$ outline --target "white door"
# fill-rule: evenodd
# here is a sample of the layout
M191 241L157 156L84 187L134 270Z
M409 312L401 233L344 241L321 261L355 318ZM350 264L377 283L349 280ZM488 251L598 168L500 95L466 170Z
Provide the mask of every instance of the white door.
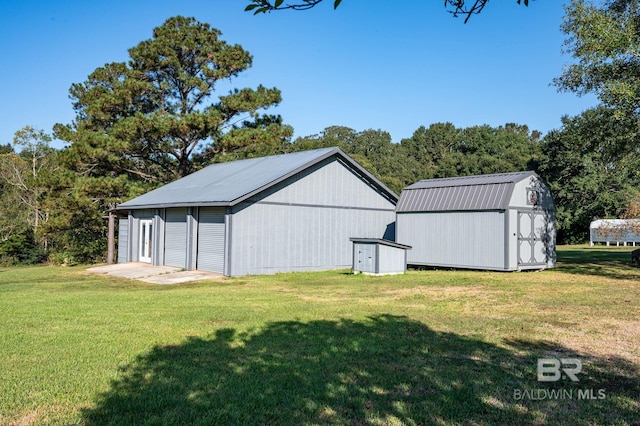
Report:
M548 259L547 250L547 243L549 239L547 228L547 220L544 212L532 211L518 211L518 266L534 266L545 265Z
M140 243L139 260L140 262L151 263L152 247L152 240L153 230L152 219L140 219Z
M372 244L355 244L356 256L354 268L355 271L364 272L374 273L376 272L373 258L375 253L375 246Z

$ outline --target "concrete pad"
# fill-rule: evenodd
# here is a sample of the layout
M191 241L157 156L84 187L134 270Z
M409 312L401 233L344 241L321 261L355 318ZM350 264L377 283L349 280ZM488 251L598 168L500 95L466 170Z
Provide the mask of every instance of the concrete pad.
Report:
M112 276L139 280L150 283L161 284L174 284L207 279L221 279L225 277L222 274L202 271L184 271L180 268L168 266L155 266L145 263L130 262L126 263L100 266L87 269L88 272L106 274Z
M141 278L180 271L181 268L166 266L154 266L144 263L128 263L108 265L97 267L89 268L87 272L102 273L113 276L134 279L139 279Z
M221 274L202 271L181 271L177 272L140 278L140 280L145 282L159 284L174 284L195 281L209 279L221 279L225 277Z

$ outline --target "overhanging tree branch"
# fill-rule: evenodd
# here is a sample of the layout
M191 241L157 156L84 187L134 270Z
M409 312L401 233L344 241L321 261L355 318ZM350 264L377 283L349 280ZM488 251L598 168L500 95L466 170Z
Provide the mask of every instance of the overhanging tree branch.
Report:
M284 3L284 0L250 0L250 4L246 6L245 11L251 11L255 14L264 13L279 10L308 10L320 4L324 0L301 0L297 3ZM481 13L489 0L444 0L444 7L455 17L462 16L466 16L464 23L467 23L472 15ZM333 6L335 10L341 4L342 0L333 0ZM518 4L522 4L528 6L530 0L516 0Z

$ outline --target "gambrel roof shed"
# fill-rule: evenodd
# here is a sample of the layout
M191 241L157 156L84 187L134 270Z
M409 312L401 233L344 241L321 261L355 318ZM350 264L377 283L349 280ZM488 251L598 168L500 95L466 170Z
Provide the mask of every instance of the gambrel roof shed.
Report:
M517 172L423 180L407 187L402 192L397 207L396 233L398 242L414 247L408 254L408 264L479 269L502 270L540 269L555 266L555 209L550 189L534 171Z
M324 148L314 150L215 164L117 206L117 210L128 215L120 220L118 262L136 261L216 272L233 276L251 274L347 268L351 266L351 237L394 239L395 206L399 197L378 179L338 148Z

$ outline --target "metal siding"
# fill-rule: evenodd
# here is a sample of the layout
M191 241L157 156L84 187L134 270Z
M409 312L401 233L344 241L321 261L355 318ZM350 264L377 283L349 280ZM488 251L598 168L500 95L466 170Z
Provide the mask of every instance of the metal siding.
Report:
M139 259L139 247L140 249L139 240L140 231L139 228L139 219L133 215L131 219L131 223L129 235L131 240L130 246L131 248L130 258L132 262L137 262Z
M155 255L153 260L153 264L157 266L164 265L164 258L165 252L164 248L165 236L165 218L166 214L165 209L160 209L156 211L155 222L156 234L154 250L155 250Z
M128 215L128 226L129 232L128 243L129 243L127 248L128 250L128 254L127 261L133 261L133 258L132 260L134 250L133 247L135 241L134 240L132 230L134 228L135 220L133 216L133 212L129 210Z
M397 242L409 245L413 248L407 252L407 263L411 264L449 266L453 267L504 270L505 249L504 244L504 212L445 212L443 213L401 213L397 215Z
M173 208L166 210L165 227L165 254L164 265L173 266L182 268L186 268L187 250L187 208Z
M382 238L394 222L395 214L395 203L366 181L352 169L342 162L332 158L323 161L274 186L267 191L240 204L233 209L233 220L230 229L230 262L229 275L261 274L266 273L351 268L353 261L352 242L348 239L355 236L359 237Z
M556 223L555 210L546 211L548 218L547 228L548 238L548 244L547 248L548 252L548 258L547 267L550 268L555 267L557 259L556 254L556 236L557 238Z
M224 209L207 208L201 208L199 213L198 238L197 269L212 272L224 273L225 249L225 213Z
M226 276L231 276L232 254L232 231L233 213L232 208L226 206L225 211L225 248L224 255L225 259L224 270L223 274Z
M389 273L403 273L406 271L405 256L406 249L382 245L378 245L378 262L379 266L377 272L382 274Z
M555 211L555 206L552 193L549 187L537 176L534 175L529 177L529 178L515 184L511 198L508 205L513 208L517 207L530 209L534 207L549 211ZM533 189L537 191L539 198L538 202L535 206L528 202L527 197L527 193L528 189Z
M194 207L189 207L187 213L187 243L186 270L195 270L197 261L197 249L198 215L198 208Z
M517 234L518 226L518 212L514 209L509 209L506 213L506 222L505 229L507 229L507 233L506 237L509 241L505 254L507 259L505 269L512 270L516 270L518 267L518 238Z
M357 209L312 207L263 204L254 204L235 212L231 229L231 253L232 257L230 275L235 276L242 275L297 271L324 270L350 268L353 260L352 243L349 238L354 236L373 238L381 238L389 224L394 221L394 212Z
M391 201L378 190L374 188L352 169L334 157L318 164L269 189L269 191L261 196L253 198L249 201L254 201L273 203L296 204L314 206L356 207L378 209L395 209L395 203Z
M118 250L117 263L124 263L128 262L129 233L129 218L119 218L118 237Z
M510 227L511 215L509 210L506 210L504 216L503 245L504 243L504 270L511 270L510 261L510 253L512 244L510 234Z

